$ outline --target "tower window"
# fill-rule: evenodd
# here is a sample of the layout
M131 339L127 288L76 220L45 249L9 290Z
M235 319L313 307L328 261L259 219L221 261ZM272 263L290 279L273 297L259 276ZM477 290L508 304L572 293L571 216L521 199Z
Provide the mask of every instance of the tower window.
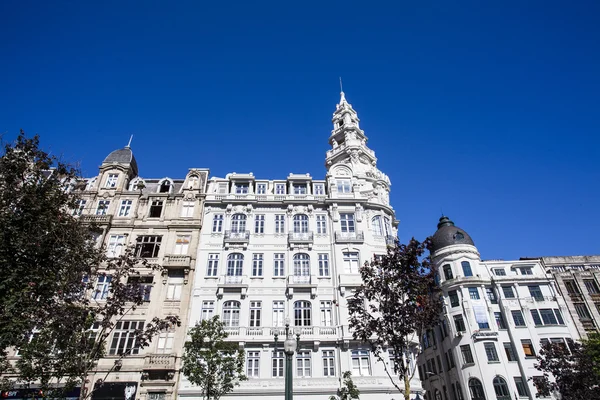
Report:
M168 193L170 192L171 186L170 182L168 180L164 180L161 184L159 189L159 193Z

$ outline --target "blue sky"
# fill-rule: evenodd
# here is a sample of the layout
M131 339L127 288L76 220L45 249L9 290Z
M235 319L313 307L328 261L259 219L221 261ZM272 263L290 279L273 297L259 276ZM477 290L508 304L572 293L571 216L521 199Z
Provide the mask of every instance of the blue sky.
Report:
M529 1L525 2L437 1L204 2L162 1L51 2L0 1L0 130L9 141L22 128L30 134L39 133L44 148L80 164L83 173L90 177L110 151L124 146L133 133L133 147L143 177L184 177L189 167L208 167L214 177L231 172L252 172L260 178L283 178L293 171L323 178L331 115L339 98L338 77L342 75L347 98L357 111L371 147L379 158L378 167L392 178L391 202L399 218L401 239L431 235L442 211L471 234L484 259L547 255L599 254L598 223L600 219L600 138L600 1Z

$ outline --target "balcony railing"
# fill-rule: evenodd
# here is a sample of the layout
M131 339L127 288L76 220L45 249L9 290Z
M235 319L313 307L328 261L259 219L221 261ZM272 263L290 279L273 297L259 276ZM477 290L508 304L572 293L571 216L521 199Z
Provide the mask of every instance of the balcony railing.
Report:
M288 235L288 240L289 242L302 243L312 243L313 241L313 232L290 232Z
M348 232L344 232L336 231L335 234L335 239L337 243L363 243L364 241L364 234L362 231Z
M106 224L110 223L112 219L112 215L92 215L84 214L86 215L81 215L81 219L83 222L101 224Z
M316 279L311 275L290 275L288 278L288 285L309 285L313 282L316 282Z
M175 366L176 354L150 354L145 357L144 362L144 370L174 370Z
M191 261L191 257L187 255L177 255L169 254L165 255L163 263L165 267L185 268L190 266Z
M224 240L225 242L234 243L248 243L250 235L250 231L241 231L241 232L226 230L224 234Z
M393 246L396 242L396 237L390 235L386 235L388 236L385 236L386 245Z
M221 286L247 286L248 284L248 277L244 275L237 275L233 276L225 275L226 276L221 276L218 285Z
M277 333L280 337L284 335L285 329L284 327L249 327L232 326L228 327L223 327L230 337L243 338L250 340L256 339L263 340L266 338L272 338ZM340 327L336 326L301 326L301 339L316 338L337 338L339 333L341 332Z

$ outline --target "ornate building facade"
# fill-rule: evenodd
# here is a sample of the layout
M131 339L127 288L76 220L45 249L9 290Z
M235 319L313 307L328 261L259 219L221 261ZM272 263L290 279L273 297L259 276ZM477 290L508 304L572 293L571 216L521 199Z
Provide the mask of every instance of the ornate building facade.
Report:
M220 316L232 341L239 342L246 354L246 374L249 378L226 397L239 400L248 396L279 398L284 396L284 356L281 347L274 349L274 333L280 333L287 322L300 332L300 346L293 359L294 396L301 399L325 398L337 392L343 371L351 371L363 399L396 398L401 397L385 373L382 363L375 360L368 348L353 340L349 329L346 299L361 282L358 270L360 265L385 252L396 236L397 221L389 200L390 180L377 167L375 153L367 147L367 138L360 128L357 114L342 94L332 118L333 129L329 138L331 149L326 152L326 179L315 179L307 174L291 174L281 179L263 179L250 174L231 173L224 178L211 178L208 184L204 212L190 312L190 326L203 319ZM182 377L179 393L180 398L200 398L200 391ZM412 383L415 395L422 390L416 376ZM409 357L415 366L416 349Z

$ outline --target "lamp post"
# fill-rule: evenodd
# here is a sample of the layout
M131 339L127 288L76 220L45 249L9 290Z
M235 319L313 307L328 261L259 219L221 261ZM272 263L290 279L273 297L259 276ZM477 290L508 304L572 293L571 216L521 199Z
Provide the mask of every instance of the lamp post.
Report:
M285 323L285 339L283 343L283 349L286 357L285 368L285 400L292 400L293 396L293 356L299 346L301 328L296 327L293 333L290 329L290 323L289 318L286 318ZM275 350L277 353L278 337L278 333L277 330L274 336L275 340ZM295 332L296 339L293 338Z

